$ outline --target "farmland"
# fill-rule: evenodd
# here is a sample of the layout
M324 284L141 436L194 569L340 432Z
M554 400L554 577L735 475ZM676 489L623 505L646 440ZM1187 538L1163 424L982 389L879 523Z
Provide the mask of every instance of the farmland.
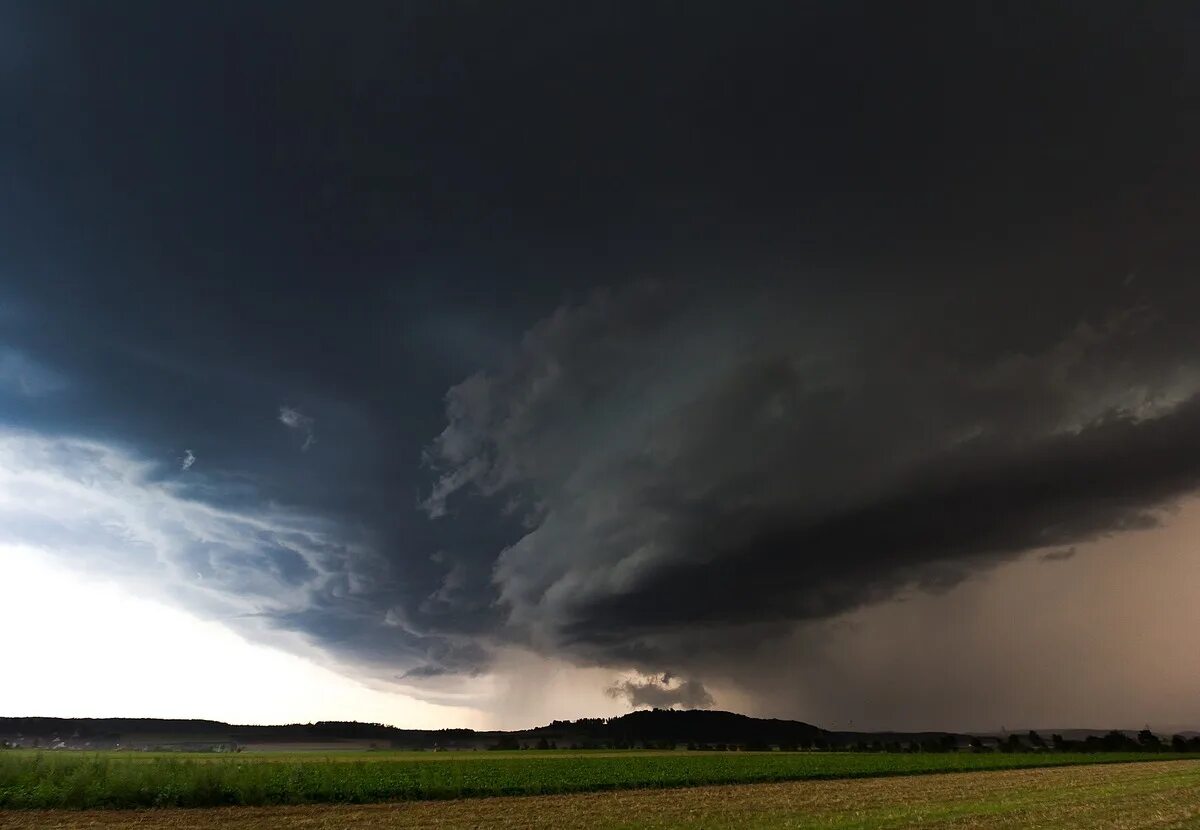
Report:
M30 810L0 811L0 828L7 830L184 830L272 830L276 828L371 830L378 828L419 827L452 830L483 827L577 830L596 828L680 828L729 827L858 830L869 828L1030 828L1037 830L1086 827L1101 830L1200 827L1200 761L1154 761L1135 763L839 780L805 781L667 789L361 805L325 805L145 810Z
M1137 761L1147 760L1146 753L828 753L806 752L595 752L545 751L432 753L390 752L318 755L310 753L243 753L230 756L107 752L95 753L14 751L0 753L0 809L186 807L340 804L562 794L610 790L653 789L842 778L883 777Z

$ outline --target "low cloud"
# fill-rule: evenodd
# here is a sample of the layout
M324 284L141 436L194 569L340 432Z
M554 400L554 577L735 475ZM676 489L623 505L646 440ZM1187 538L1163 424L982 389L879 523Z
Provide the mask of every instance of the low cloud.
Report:
M654 677L637 680L626 680L615 684L606 689L606 693L610 698L627 700L631 707L702 709L711 707L715 700L701 682L694 680L685 680L677 682L668 674L660 678Z
M1041 561L1050 562L1058 562L1070 560L1076 556L1078 550L1074 547L1062 549L1047 552L1041 555Z

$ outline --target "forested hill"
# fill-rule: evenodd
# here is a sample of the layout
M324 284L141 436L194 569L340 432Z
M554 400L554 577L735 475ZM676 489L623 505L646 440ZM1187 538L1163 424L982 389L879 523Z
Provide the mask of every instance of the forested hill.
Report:
M692 743L746 745L809 745L829 733L813 725L798 721L754 718L730 712L703 710L671 710L658 709L637 711L611 719L585 719L573 721L556 721L526 734L567 739L579 736L595 741L626 744L667 743L679 744Z
M797 721L753 718L735 713L703 710L644 710L609 719L589 718L572 721L556 721L545 726L508 732L463 729L410 730L379 724L351 722L322 722L273 726L235 725L209 720L173 720L126 718L0 718L0 738L21 737L23 745L35 738L46 744L56 741L74 745L86 742L94 744L158 745L204 743L317 743L347 741L377 742L381 747L406 748L520 746L552 741L559 746L626 746L654 744L809 745L829 734L810 724Z
M230 751L243 748L416 749L624 748L769 749L853 749L879 751L946 751L957 749L1020 751L1054 748L1093 751L1181 748L1200 752L1200 739L1194 733L1156 736L1148 730L1138 731L1065 730L1038 736L1036 732L974 736L943 732L831 732L800 721L755 718L722 710L640 710L613 718L587 718L514 731L478 731L467 729L411 730L376 723L324 722L272 726L236 725L210 720L172 720L129 718L88 718L0 717L0 746L90 749L175 749Z

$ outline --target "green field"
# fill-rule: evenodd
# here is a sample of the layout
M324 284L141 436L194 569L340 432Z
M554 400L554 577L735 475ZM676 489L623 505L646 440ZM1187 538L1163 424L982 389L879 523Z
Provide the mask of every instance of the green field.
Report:
M513 752L306 754L242 754L230 756L10 751L0 754L0 808L87 808L204 807L230 805L289 805L443 799L500 795L534 795L594 791L839 778L856 778L1137 761L1196 756L1104 753L1100 754L923 754L739 752Z

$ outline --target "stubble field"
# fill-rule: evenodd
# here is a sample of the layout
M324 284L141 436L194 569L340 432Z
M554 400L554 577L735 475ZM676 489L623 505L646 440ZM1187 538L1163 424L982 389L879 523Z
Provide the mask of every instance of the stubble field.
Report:
M386 828L429 828L433 830L484 828L587 830L591 828L823 828L827 830L865 830L869 828L1000 828L1130 830L1137 828L1200 828L1200 760L1131 763L835 780L805 780L788 782L517 797L501 797L363 805L329 805L133 810L0 810L0 827L4 830L168 830L272 830L276 828L371 830Z

